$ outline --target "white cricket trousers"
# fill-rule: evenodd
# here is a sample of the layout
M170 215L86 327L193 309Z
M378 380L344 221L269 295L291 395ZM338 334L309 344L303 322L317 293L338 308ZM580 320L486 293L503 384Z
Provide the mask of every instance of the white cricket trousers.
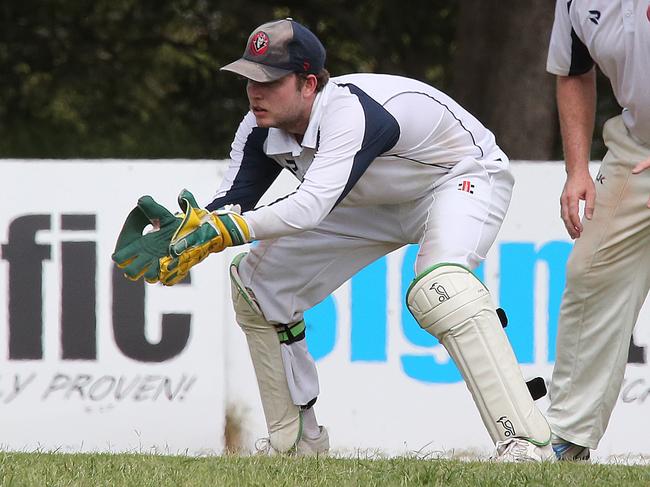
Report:
M381 257L409 243L419 243L420 247L416 262L416 274L440 262L456 263L474 269L485 257L499 230L509 204L513 183L507 157L500 152L499 160L479 161L469 158L461 161L434 183L430 194L406 203L363 207L336 207L316 229L289 236L258 242L239 266L242 282L253 291L267 321L273 324L290 324L302 320L304 312L320 302L361 269ZM315 364L307 349L305 339L288 345L281 344L283 358L292 399L296 405L306 404L318 395L319 389Z
M650 170L633 176L631 169L639 162L650 157L650 147L639 144L630 137L619 115L605 123L603 135L608 151L604 157L596 183L596 201L592 220L583 219L584 232L576 241L567 265L566 287L562 301L556 347L556 360L550 386L550 405L547 415L554 433L564 439L595 450L604 433L622 386L631 336L638 314L650 287L650 209L645 206L650 194Z

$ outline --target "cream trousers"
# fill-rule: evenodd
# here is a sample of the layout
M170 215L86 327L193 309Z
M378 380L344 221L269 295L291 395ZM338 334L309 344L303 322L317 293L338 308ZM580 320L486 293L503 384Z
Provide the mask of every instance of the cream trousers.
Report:
M557 351L550 389L551 402L547 415L554 433L564 439L595 450L604 433L619 394L624 376L631 335L640 309L650 289L650 209L645 206L650 194L650 170L634 176L631 171L636 164L650 156L650 147L639 145L629 135L619 115L606 122L603 135L608 151L603 160L596 182L596 202L592 220L583 220L584 231L575 244L567 265L566 287L561 307L556 347Z

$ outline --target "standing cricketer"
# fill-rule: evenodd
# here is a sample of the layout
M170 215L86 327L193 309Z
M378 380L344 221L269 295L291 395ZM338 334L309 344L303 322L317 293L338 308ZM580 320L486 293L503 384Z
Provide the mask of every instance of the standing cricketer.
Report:
M268 449L307 455L329 450L328 432L317 422L314 407L319 390L316 366L306 347L304 314L366 265L408 243L419 243L415 278L406 295L407 306L421 327L440 340L462 373L486 427L497 448L497 458L504 461L553 460L550 427L533 402L487 289L471 271L484 259L499 230L509 204L513 184L508 158L495 143L494 135L447 95L421 82L397 76L373 74L353 74L330 79L325 66L325 48L312 32L290 18L263 24L251 33L242 58L222 68L246 77L250 109L241 122L232 144L231 165L213 201L202 210L187 191L178 197L184 215L173 216L149 197L143 197L120 238L114 258L130 277L173 285L207 255L229 246L257 241L247 254L239 255L230 266L236 319L246 335L268 428ZM255 206L284 167L302 182L295 192L267 206ZM153 219L162 221L159 231L144 235L127 231Z
M553 447L559 459L588 459L603 436L622 385L631 335L640 309L648 293L650 282L650 172L641 173L650 163L650 5L647 0L558 0L546 69L557 76L557 100L566 162L567 178L561 198L561 216L571 238L577 239L568 263L566 287L561 307L557 339L557 352L550 390L551 402L548 413L554 434ZM594 125L596 94L596 64L609 79L616 99L623 108L622 114L607 121L602 132L607 150L595 183L587 170ZM579 200L585 200L584 221L579 221Z

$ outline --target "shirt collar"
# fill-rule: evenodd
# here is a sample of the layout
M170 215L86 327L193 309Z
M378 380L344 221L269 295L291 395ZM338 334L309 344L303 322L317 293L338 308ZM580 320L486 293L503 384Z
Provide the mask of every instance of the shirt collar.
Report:
M309 124L305 132L302 142L298 143L292 135L281 129L275 128L269 128L265 152L268 155L275 155L291 153L294 157L300 155L303 148L307 148L316 149L318 144L319 130L324 107L326 103L332 83L329 83L316 95L310 116Z

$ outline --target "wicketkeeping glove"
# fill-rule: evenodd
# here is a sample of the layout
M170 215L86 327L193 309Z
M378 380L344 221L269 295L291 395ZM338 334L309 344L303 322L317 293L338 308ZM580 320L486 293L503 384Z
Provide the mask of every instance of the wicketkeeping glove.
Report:
M237 207L229 207L211 212L199 207L191 193L184 189L178 197L179 204L184 213L184 217L182 223L171 238L168 255L160 260L160 267L159 280L163 285L173 285L183 279L188 273L190 268L204 260L209 254L223 251L227 247L244 244L251 241L251 232L244 218L240 215Z
M152 196L144 196L139 199L136 207L129 214L118 237L112 259L123 270L126 277L134 281L144 276L145 280L151 283L159 281L160 267L160 259L169 255L169 246L171 239L183 222L182 215L175 216L164 207L153 200ZM156 230L145 234L141 234L150 223Z

